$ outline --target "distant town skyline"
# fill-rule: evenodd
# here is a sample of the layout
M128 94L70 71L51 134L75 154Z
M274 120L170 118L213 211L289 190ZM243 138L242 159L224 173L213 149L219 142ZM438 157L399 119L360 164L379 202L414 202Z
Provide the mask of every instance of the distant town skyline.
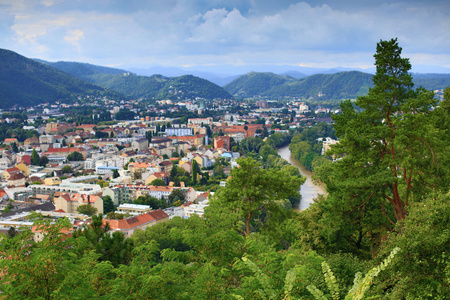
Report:
M366 69L373 67L373 56L378 41L397 37L405 58L409 57L413 66L422 66L426 72L450 72L450 1L370 1L366 0L328 1L313 0L301 1L285 0L281 1L263 0L214 0L182 0L153 1L131 0L126 1L114 0L97 1L51 0L32 1L24 0L0 0L0 47L14 51L24 56L52 61L75 61L120 68L146 68L154 66L173 67L210 68L228 66L265 65L269 68L284 65L296 67L327 68L341 67Z

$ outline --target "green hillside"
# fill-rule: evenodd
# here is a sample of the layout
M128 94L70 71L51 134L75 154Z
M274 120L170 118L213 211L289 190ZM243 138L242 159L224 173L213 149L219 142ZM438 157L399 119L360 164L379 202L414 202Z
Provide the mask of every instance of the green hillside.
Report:
M102 88L91 84L59 70L27 58L9 50L0 49L0 108L7 108L15 105L24 106L29 106L36 105L43 102L68 101L78 96L87 95L102 95L117 96L117 93L107 92Z
M197 97L209 99L220 98L233 98L230 94L221 87L204 79L190 75L186 75L178 77L165 77L161 75L143 76L136 75L125 70L99 66L85 63L69 62L59 62L53 63L41 61L45 63L77 77L107 89L113 90L131 97L136 98L178 99L193 98Z
M233 98L226 90L219 86L204 79L190 75L186 75L178 77L165 77L160 75L146 76L140 76L126 73L121 75L107 74L98 74L86 76L86 80L108 89L114 90L123 94L136 98L177 99L183 99L187 98L191 99L197 97L209 99L220 98Z
M233 95L243 97L269 97L275 99L283 97L294 97L305 98L315 100L327 99L336 100L353 98L367 94L369 88L373 86L372 79L373 75L356 71L351 71L332 74L318 74L298 79L289 76L287 77L270 73L257 73L253 72L239 77L223 87ZM422 86L430 90L442 89L446 87L450 86L450 78L449 74L418 74L414 80L415 86Z

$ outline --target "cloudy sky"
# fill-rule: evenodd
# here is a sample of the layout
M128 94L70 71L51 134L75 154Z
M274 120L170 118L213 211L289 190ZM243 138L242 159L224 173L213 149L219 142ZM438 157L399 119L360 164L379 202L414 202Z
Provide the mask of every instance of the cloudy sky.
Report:
M450 0L406 0L402 1L366 0L307 0L303 1L287 0L30 0L0 0L0 48L8 49L28 57L54 61L75 61L115 67L184 66L244 65L253 64L304 66L333 68L332 67L368 68L373 66L373 57L377 41L397 37L404 56L410 58L412 64L438 66L450 68Z

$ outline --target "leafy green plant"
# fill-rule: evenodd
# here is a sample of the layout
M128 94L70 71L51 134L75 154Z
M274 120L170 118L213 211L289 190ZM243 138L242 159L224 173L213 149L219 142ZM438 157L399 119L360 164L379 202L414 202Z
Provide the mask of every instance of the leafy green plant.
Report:
M359 272L355 274L354 284L344 299L347 300L358 300L362 299L371 286L375 277L391 263L396 253L400 251L400 248L395 247L390 254L379 266L375 267L368 272L364 278L362 278L362 273ZM323 262L322 267L324 274L325 281L329 290L331 293L331 299L336 300L340 300L340 290L335 277L329 265L325 262ZM324 295L325 294L313 285L309 285L307 288L316 299L321 300L325 300L329 299Z

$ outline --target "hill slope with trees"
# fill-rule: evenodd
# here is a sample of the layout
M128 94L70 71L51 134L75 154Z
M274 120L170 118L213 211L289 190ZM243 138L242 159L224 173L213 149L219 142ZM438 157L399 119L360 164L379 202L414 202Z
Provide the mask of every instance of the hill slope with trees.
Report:
M117 93L108 91L100 87L82 80L52 67L27 58L9 50L0 49L0 108L7 108L15 105L24 106L30 106L45 102L66 101L74 99L78 96L93 95L104 95L112 97L118 97Z
M279 75L271 73L260 73L252 72L241 76L223 87L232 95L246 98L251 97L268 97L273 99L277 99L285 97L296 97L316 100L325 99L330 100L353 99L359 96L367 95L368 91L373 85L372 81L373 75L357 71L348 71L331 74L317 74L297 79L290 76ZM415 74L414 84L418 86L422 86L429 90L443 89L450 85L450 74Z
M172 100L198 97L207 99L222 98L232 98L231 94L221 87L207 80L191 75L185 75L177 77L166 77L161 75L141 76L131 73L125 70L98 66L90 64L73 62L55 62L57 63L44 62L47 64L82 79L107 89L113 90L128 96L136 98L145 98L172 99Z

